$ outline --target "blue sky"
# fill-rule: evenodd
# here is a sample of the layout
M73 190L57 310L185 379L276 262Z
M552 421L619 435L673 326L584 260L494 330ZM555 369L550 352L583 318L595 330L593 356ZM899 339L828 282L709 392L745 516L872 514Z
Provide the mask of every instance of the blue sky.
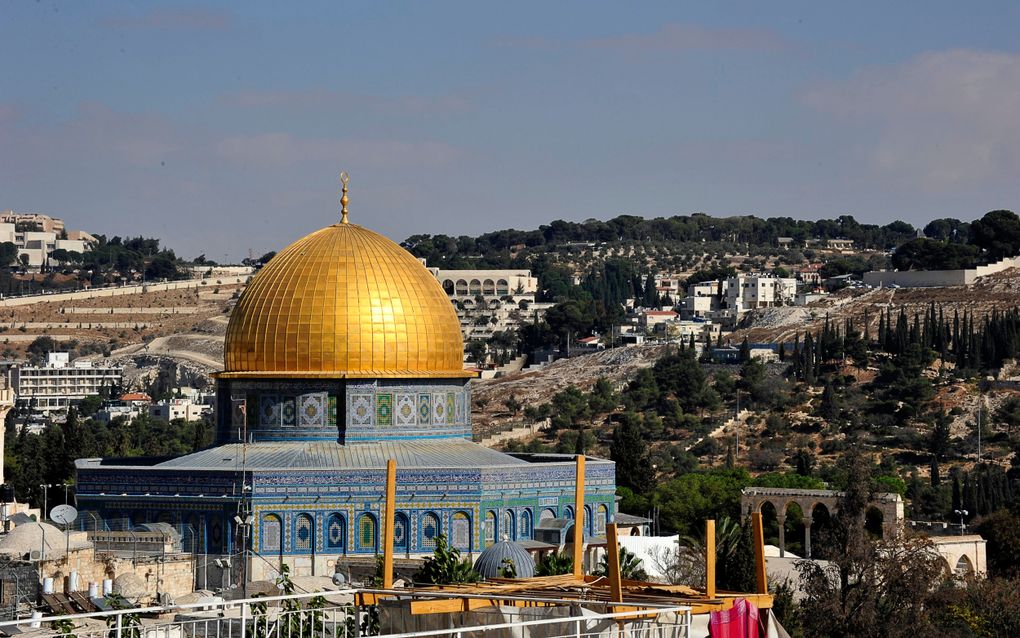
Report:
M862 221L885 223L897 217L918 225L941 215L970 219L994 208L1020 208L1020 46L1015 36L1020 4L940 2L892 3L747 2L645 3L336 3L75 3L40 1L0 5L0 209L46 212L98 233L158 236L181 254L221 260L278 248L337 218L338 171L351 173L351 218L399 241L414 232L472 234L508 227L531 228L554 219L607 218L624 213L654 216L696 212L813 218L852 214Z

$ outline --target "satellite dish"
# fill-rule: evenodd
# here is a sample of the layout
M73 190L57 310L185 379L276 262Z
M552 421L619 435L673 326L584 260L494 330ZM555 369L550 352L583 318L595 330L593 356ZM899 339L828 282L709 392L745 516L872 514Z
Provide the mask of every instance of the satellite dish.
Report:
M78 515L77 509L70 505L62 504L53 508L50 513L50 519L55 522L65 525L69 525L75 521Z

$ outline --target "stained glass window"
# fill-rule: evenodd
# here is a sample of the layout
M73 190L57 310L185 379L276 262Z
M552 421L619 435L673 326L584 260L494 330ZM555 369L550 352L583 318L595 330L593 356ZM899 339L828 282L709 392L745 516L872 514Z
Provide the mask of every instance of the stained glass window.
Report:
M599 505L597 510L596 521L596 528L598 533L605 533L608 517L608 511L606 505Z
M268 514L263 517L262 530L262 545L263 551L279 552L281 548L281 519L277 516L273 514Z
M294 544L294 550L300 552L310 552L314 545L314 522L312 517L308 514L300 514L296 519L294 533L295 533Z
M435 514L427 513L422 516L422 547L425 549L434 549L436 546L436 538L440 533L440 523L438 518Z
M358 535L359 549L366 550L376 550L377 527L375 518L369 514L364 514L359 518L358 525Z
M470 551L471 547L471 524L469 516L463 512L458 512L453 515L451 526L451 542L454 548L462 550Z
M326 544L329 549L338 550L344 549L345 545L346 522L340 514L335 513L330 515L327 523L326 532Z
M488 511L485 516L484 527L484 534L485 546L487 547L494 544L496 535L496 516L494 511Z
M514 526L514 516L512 511L507 510L503 512L502 518L501 529L502 536L505 536L507 540L515 540L513 532Z
M526 510L521 512L519 519L520 523L519 528L518 538L523 539L530 539L532 534L532 516L530 511Z

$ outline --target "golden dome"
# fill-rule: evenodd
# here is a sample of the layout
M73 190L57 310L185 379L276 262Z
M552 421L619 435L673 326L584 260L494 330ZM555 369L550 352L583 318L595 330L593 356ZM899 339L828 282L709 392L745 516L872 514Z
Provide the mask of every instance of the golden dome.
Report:
M457 314L439 282L416 258L386 237L345 221L310 234L285 248L256 274L232 311L225 342L225 369L218 378L272 377L301 378L374 378L469 377L463 369L463 344Z

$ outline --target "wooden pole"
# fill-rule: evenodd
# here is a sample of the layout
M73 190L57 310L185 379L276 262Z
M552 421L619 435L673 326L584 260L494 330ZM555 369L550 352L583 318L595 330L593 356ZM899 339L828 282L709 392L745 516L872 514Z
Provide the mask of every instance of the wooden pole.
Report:
M716 547L715 520L706 520L705 543L706 587L706 597L713 600L716 596L716 555L717 557Z
M767 580L762 517L761 512L752 512L752 526L754 550L756 583L756 593L761 594L767 594Z
M383 589L391 589L393 585L393 556L396 486L396 461L390 458L387 462L386 475L386 490L384 520L383 551L384 558L383 571Z
M623 599L620 566L620 554L617 535L617 526L614 522L606 525L607 545L607 559L608 573L610 581L611 600L614 602L622 603Z
M582 578L584 574L583 563L584 525L585 471L585 457L577 454L576 459L575 511L575 520L573 540L573 575L577 578Z

